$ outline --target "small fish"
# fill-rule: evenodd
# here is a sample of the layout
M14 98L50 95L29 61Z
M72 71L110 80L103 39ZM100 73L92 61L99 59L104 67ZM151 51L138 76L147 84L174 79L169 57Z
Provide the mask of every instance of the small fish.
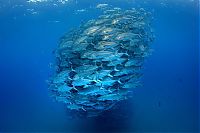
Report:
M121 56L122 58L123 53L114 53L116 54L111 54L107 56L106 56L101 60L104 61L113 61L119 59Z
M113 32L118 32L118 30L114 28L103 28L100 33L100 35L109 35L115 33Z
M54 79L53 82L53 83L57 84L61 84L65 82L69 76L70 71L68 70L64 71L63 71L57 74Z
M86 43L87 42L87 38L89 37L86 36L82 36L78 38L75 42L75 44Z
M116 60L111 61L106 65L109 66L115 66L123 63L128 59L123 58L119 58Z
M99 79L102 79L106 76L110 76L110 74L112 70L102 70L98 72L99 76L98 75Z
M139 80L138 82L128 82L124 84L122 88L127 89L137 88L138 87L143 85L140 83L139 84Z
M85 12L87 10L85 9L78 9L80 10L76 10L76 12Z
M84 86L85 84L85 86L89 84L95 80L85 79L77 79L73 81L72 84L74 86Z
M113 54L113 52L107 51L97 51L99 52L95 51L89 51L91 52L87 52L83 54L82 58L95 59L101 59L105 57L109 56Z
M139 61L141 60L131 59L129 60L125 63L125 65L126 67L131 66L142 66L143 62L143 60Z
M74 104L69 104L67 107L72 110L81 110L82 108L82 106Z
M99 9L105 8L109 5L108 4L100 3L102 4L99 4L95 7L97 8L101 8Z
M71 92L69 91L73 89L73 88L66 85L68 84L62 84L64 85L57 86L58 90L58 92L64 93L69 92Z
M123 33L119 34L116 38L117 40L122 41L128 41L132 40L136 38L138 38L138 34L130 33Z
M90 86L79 91L79 94L86 95L91 95L89 94L93 95L97 95L94 93L99 93L97 92L102 91L104 90L100 89L100 87L93 85L91 86Z
M121 70L115 73L114 76L122 76L123 75L134 74L135 72L134 68L130 67L126 68L128 67L126 67Z
M100 25L110 21L110 19L98 19L100 20L96 20L95 24L98 25Z
M79 73L83 72L94 71L98 68L97 66L89 65L82 65L84 66L77 67L75 68L75 72Z
M109 19L110 17L110 15L101 15L100 14L99 19Z
M113 49L120 44L113 42L102 41L97 44L99 45L95 45L94 49L95 48L99 50L108 49Z
M95 26L91 27L85 30L84 33L84 34L89 35L93 34L99 30L100 28L100 26Z
M112 79L108 77L104 79L100 82L102 86L103 87L110 86L114 86L112 85L117 81Z
M101 105L97 105L93 106L94 109L99 110L104 110L105 108L105 106Z
M88 43L75 43L73 46L72 50L75 51L81 51L86 50L87 46L90 44Z
M120 9L118 8L114 8L116 9L109 9L104 11L103 13L106 14L116 14L120 12Z
M121 100L123 99L123 96L122 95L114 94L107 94L109 95L104 95L97 98L99 101L104 101L109 100L111 101L118 100L116 101Z
M65 42L61 42L59 45L59 51L60 51L71 48L73 45L74 44L73 41L63 41Z
M59 96L57 96L56 99L56 101L65 103L66 104L71 104L71 101L65 97Z
M91 77L91 75L95 72L90 70L88 71L83 71L78 73L74 76L73 80L76 80L82 78L94 79L89 77Z

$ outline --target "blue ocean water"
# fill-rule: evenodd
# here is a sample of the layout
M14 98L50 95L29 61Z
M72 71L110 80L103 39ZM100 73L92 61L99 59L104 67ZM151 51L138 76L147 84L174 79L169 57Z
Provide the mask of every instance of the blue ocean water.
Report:
M0 0L0 100L0 131L43 131L88 132L186 132L197 132L199 125L199 41L199 0L69 0L65 2L54 0L39 2L28 2L25 0L6 1ZM135 8L142 8L152 12L153 20L152 26L155 34L155 39L152 45L153 51L152 55L148 57L145 63L143 71L144 75L142 79L143 86L135 89L133 94L133 98L120 103L116 109L109 111L102 117L82 119L80 118L72 118L62 103L54 102L49 95L46 80L48 80L53 72L51 65L55 58L53 52L56 48L59 42L59 38L72 28L78 27L80 23L96 17L101 14L95 7L99 3L103 3L124 9Z

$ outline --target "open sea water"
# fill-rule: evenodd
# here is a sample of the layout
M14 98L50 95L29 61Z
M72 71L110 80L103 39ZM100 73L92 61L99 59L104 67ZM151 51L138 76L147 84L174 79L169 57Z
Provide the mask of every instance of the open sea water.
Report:
M199 126L199 36L199 0L64 0L0 0L0 132L4 132L8 131L15 132L51 132L142 132L198 132ZM95 7L99 4L106 4L125 9L135 8L137 9L142 8L151 12L153 17L152 26L156 38L152 44L153 53L145 61L142 80L143 86L133 89L133 98L120 102L116 108L108 111L102 116L91 118L86 118L72 117L63 104L53 101L49 94L47 81L54 71L51 64L55 61L55 56L53 53L57 46L60 38L70 29L78 27L81 23L97 17L102 13Z

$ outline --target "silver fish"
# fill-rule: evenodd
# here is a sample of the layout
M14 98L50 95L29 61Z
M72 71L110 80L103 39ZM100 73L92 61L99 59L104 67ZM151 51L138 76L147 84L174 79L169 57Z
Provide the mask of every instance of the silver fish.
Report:
M113 42L102 41L97 44L99 45L96 45L93 47L99 50L109 49L113 49L120 44Z
M100 19L96 21L95 24L96 25L100 25L106 23L110 21L110 19Z
M129 59L131 60L128 60L125 64L126 67L131 66L142 66L143 62L143 60Z
M72 110L79 110L83 109L83 107L79 105L75 104L69 104L67 107Z
M96 71L87 70L89 71L83 71L79 73L78 73L74 76L73 80L76 80L82 78L87 78L85 79L89 78L87 79L93 79L95 78L91 78L91 75Z
M95 80L85 79L79 78L81 79L77 79L72 82L72 85L75 86L84 86L85 84L85 86L89 84Z
M84 33L84 34L89 35L91 35L98 31L100 28L100 26L95 26L91 27L85 30Z
M122 58L123 53L117 53L115 54L109 55L103 58L102 61L113 61L119 59L121 56Z
M97 86L93 85L91 86L90 86L79 91L79 94L86 95L96 95L100 93L102 94L103 92L105 95L104 90Z
M128 82L124 84L122 88L127 89L138 88L136 87L142 86L142 84L138 82Z
M134 68L130 67L126 67L121 70L115 73L114 76L119 76L131 74L134 74L135 72Z
M75 72L79 73L83 72L94 71L98 68L97 66L89 65L82 65L84 66L77 67L75 68Z
M126 61L128 59L122 58L118 58L120 59L113 60L106 65L109 66L113 66L120 65Z
M113 86L113 84L117 81L115 80L114 80L111 78L108 77L104 79L100 82L98 83L100 83L102 87Z
M64 71L63 71L57 74L53 81L54 84L61 84L65 82L69 75L70 71L68 70Z
M76 43L75 45L74 43L72 50L75 51L81 51L86 50L86 47L90 44L88 43Z
M71 104L71 101L65 97L57 96L56 99L56 101L65 103L66 104Z
M82 58L95 59L101 59L110 55L114 53L113 52L107 51L97 51L99 52L93 51L88 51L90 52L85 52L87 53L83 54Z
M69 92L71 92L69 91L73 89L73 88L66 85L68 84L62 84L64 85L57 86L58 90L58 92L64 93Z
M138 34L130 33L124 33L120 34L115 38L120 41L120 40L124 41L128 41L132 40L136 38L138 38L139 35Z
M99 101L100 101L112 100L110 101L118 100L116 101L121 100L123 99L123 96L122 95L114 94L107 94L109 95L104 95L97 98Z

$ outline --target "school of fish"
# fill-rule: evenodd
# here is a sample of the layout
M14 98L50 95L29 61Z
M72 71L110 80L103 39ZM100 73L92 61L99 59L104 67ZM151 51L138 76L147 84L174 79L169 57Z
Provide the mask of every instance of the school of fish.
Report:
M65 34L61 39L55 53L56 57L56 65L57 69L54 76L50 79L49 88L51 94L57 101L62 102L66 105L68 109L77 111L85 114L89 117L101 115L105 111L113 108L116 103L129 97L129 93L133 91L137 87L141 86L140 79L142 75L141 70L143 66L144 60L151 52L151 44L154 39L153 32L151 26L151 13L147 12L143 8L137 9L124 10L120 8L111 8L103 11L103 14L96 19L90 20L79 27Z

